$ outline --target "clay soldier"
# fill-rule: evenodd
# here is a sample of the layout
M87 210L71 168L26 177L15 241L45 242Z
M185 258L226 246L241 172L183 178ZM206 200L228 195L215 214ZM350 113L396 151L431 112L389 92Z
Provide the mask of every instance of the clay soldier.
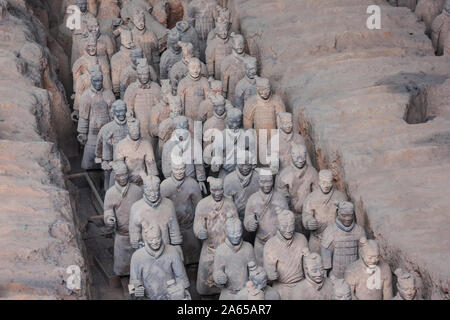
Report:
M107 35L101 33L99 24L97 18L91 18L87 20L87 32L91 35L97 39L97 56L101 59L106 59L106 61L109 65L111 59L113 55L116 51L116 46L112 39ZM87 41L87 37L81 40L82 44L81 47L84 47L84 43ZM83 54L83 50L81 49L80 55Z
M313 190L317 189L318 181L319 180L317 170L307 163L306 147L304 145L292 143L291 154L291 164L282 170L276 180L276 185L278 189L284 193L288 200L290 208L294 212L296 220L296 231L299 232L303 231L302 224L302 208L306 198Z
M338 279L342 279L344 276L344 272L346 267L358 259L358 249L359 239L365 236L365 232L363 228L355 223L354 205L350 202L344 201L337 202L337 211L338 215L334 224L328 225L323 233L321 240L321 254L325 269L331 269L330 276L333 276Z
M125 162L129 170L130 177L130 181L140 186L142 182L141 174L144 173L148 175L158 176L158 172L154 156L153 149L149 140L141 136L139 120L131 117L127 119L128 135L118 143L114 151L114 160L117 161L121 160Z
M169 100L172 96L172 87L170 79L166 79L161 81L161 97L159 103L153 107L153 111L150 115L150 119L148 131L149 131L151 137L156 138L158 137L158 125L166 119L169 118L171 109L170 110Z
M420 300L417 295L417 291L414 278L410 273L403 271L400 267L394 271L397 278L397 293L392 300Z
M190 22L194 27L198 35L199 41L199 50L201 55L200 59L205 62L205 56L204 54L206 49L207 39L209 32L215 27L215 23L214 18L216 6L217 5L215 0L194 0L188 5L187 9L188 17Z
M88 71L92 66L99 65L102 73L103 73L103 87L111 90L112 86L110 74L110 65L106 59L99 59L97 55L97 42L96 38L92 35L90 35L85 43L85 51L83 55L78 59L74 62L72 69L73 76L74 92L78 95L84 86L78 83L78 79L84 74L88 73ZM86 79L83 79L83 81L87 81L88 77L86 75Z
M200 103L197 119L192 120L202 121L203 123L213 115L213 109L214 109L212 101L213 97L222 95L222 85L221 81L215 80L209 80L210 90L208 94L204 100ZM233 107L229 101L225 99L226 103L226 108L227 110Z
M174 278L176 282L182 284L186 292L190 284L182 261L176 250L171 246L166 244L163 238L161 229L158 224L145 225L143 236L145 242L145 246L139 249L132 255L130 277L130 284L134 289L134 293L135 297L144 297L150 300L169 300L170 296L167 287L167 281Z
M380 260L380 251L378 243L374 240L368 240L364 237L362 237L359 242L360 246L360 258L348 266L345 270L345 274L344 278L351 288L353 300L390 300L393 298L392 279L392 274L389 265L385 262Z
M99 21L104 21L102 20L118 18L120 17L120 7L118 3L118 0L103 0L99 2L98 12L96 16Z
M174 88L178 88L179 83L184 77L188 75L188 68L189 62L194 56L193 47L191 43L187 42L181 42L181 40L178 44L182 49L182 59L174 64L169 73L169 77ZM206 65L201 61L201 76L207 77L208 75ZM192 119L195 120L197 119Z
M253 261L248 263L249 277L249 281L252 283L254 288L261 291L262 295L261 299L250 298L250 296L255 296L255 294L251 292L247 286L242 289L238 294L239 297L235 300L280 300L280 296L278 292L274 289L271 286L267 285L267 274L263 267L257 266L255 262Z
M179 37L178 33L176 29L172 29L168 35L167 45L167 49L162 55L160 61L160 79L168 79L169 72L176 63L182 59L182 55L181 48L178 43L179 41Z
M235 95L234 104L236 108L243 110L245 104L249 98L257 94L256 80L257 72L257 61L255 57L248 56L244 61L245 72L245 76L238 81L235 88Z
M131 50L135 48L135 44L134 44L131 31L124 28L122 28L120 33L121 45L120 50L112 56L111 61L111 68L113 91L116 95L116 96L120 96L120 77L122 70L132 63L131 60Z
M129 275L130 271L130 263L133 250L130 245L129 228L130 209L133 204L142 198L143 193L141 188L129 182L128 170L124 162L112 162L112 167L115 174L115 183L106 193L104 203L104 219L105 225L115 229L114 246L114 271L116 275L122 276Z
M200 47L199 38L195 29L191 27L189 23L185 21L180 21L176 23L176 29L178 33L180 42L191 43L193 46L193 53L196 58L200 58Z
M180 81L178 86L177 95L181 97L181 98L185 113L185 116L190 118L194 120L197 119L198 113L198 107L202 101L206 98L209 92L209 83L207 79L201 75L201 62L196 58L192 58L189 62L189 70L187 76Z
M333 282L333 293L332 300L352 300L351 288L350 287L347 282L343 279L334 279Z
M288 210L277 209L277 233L269 239L264 246L263 257L264 269L266 270L269 280L273 281L273 288L277 290L282 300L289 300L293 289L304 277L302 265L303 257L303 249L308 248L308 243L304 235L295 232L295 218L293 213Z
M213 272L213 278L216 284L222 288L219 300L235 300L239 298L239 291L244 288L248 280L248 265L251 261L255 261L254 249L250 243L243 241L242 236L243 227L241 221L234 215L230 212L225 223L225 229L226 237L225 242L219 245L214 255Z
M213 116L206 121L203 126L203 144L204 148L205 148L214 141L217 133L219 133L219 137L222 137L222 132L226 127L226 120L227 114L225 106L225 99L221 96L217 96L212 99L214 109Z
M275 211L276 208L284 209L288 209L288 204L286 199L283 194L273 188L273 177L271 171L262 168L259 172L259 182L260 190L259 190L249 197L245 211L244 224L246 230L250 232L256 231L255 248L256 263L261 266L263 265L263 249L265 244L271 237L275 236L278 230L278 224L277 215ZM271 280L271 276L268 272L269 280Z
M145 15L143 11L138 10L134 13L132 21L133 26L131 30L134 43L138 46L142 48L144 55L151 66L155 70L159 71L159 63L160 61L158 40L155 34L150 30L146 28L145 19Z
M448 34L450 31L450 0L446 0L444 7L441 14L435 18L432 24L431 29L431 37L433 45L437 55L443 55L444 53L445 40L447 39Z
M245 52L244 36L238 34L232 34L232 53L224 59L221 65L221 79L223 87L223 96L231 101L235 101L235 89L237 84L245 75L245 61L249 56Z
M74 100L73 109L74 110L71 115L72 120L76 122L78 121L80 100L83 93L91 87L91 81L90 72L101 72L101 67L97 63L93 65L89 66L88 70L84 73L80 74L74 84L74 91L75 93L71 96ZM105 88L105 78L103 85ZM98 63L98 59L96 62Z
M131 83L125 92L124 98L129 110L140 122L142 135L146 138L150 138L148 128L152 111L159 102L161 98L161 87L150 79L150 67L145 59L138 60L137 73L137 81ZM152 141L152 145L156 144L156 141Z
M136 82L137 78L137 67L138 63L145 65L147 65L150 72L150 78L152 82L157 83L158 79L157 73L152 66L148 65L147 59L144 57L142 49L140 47L136 47L131 50L130 59L131 57L131 64L124 68L121 73L120 78L120 95L123 100L127 88L134 82Z
M311 231L310 235L309 244L311 251L316 252L320 252L320 243L322 236L322 234L328 225L333 225L336 217L336 209L335 202L347 200L347 197L340 191L333 187L333 175L331 170L321 170L319 173L319 187L307 196L303 203L302 210L302 222L305 229Z
M244 117L244 129L254 128L257 132L259 142L259 130L263 129L267 129L267 141L270 141L271 133L271 129L275 129L278 128L277 120L279 112L286 112L285 106L280 96L272 92L271 86L269 80L264 78L257 78L256 82L257 90L257 95L251 97L245 104L243 113Z
M83 157L81 165L82 169L96 169L100 166L95 163L95 151L98 133L103 125L107 124L110 120L110 115L109 111L111 106L115 99L111 90L103 88L103 74L100 72L93 72L91 75L91 88L82 95L80 104L78 128L78 139L84 147Z
M186 165L181 161L172 161L172 171L171 176L165 179L161 185L161 196L172 200L175 207L177 219L184 239L182 246L184 255L185 264L198 263L201 248L201 244L194 234L193 228L195 213L195 209L202 198L201 191L197 182L192 178L186 175Z
M191 296L188 290L185 290L184 285L181 283L176 283L175 279L171 279L167 281L167 289L169 296L169 300L192 300Z
M167 26L169 11L170 10L168 1L162 0L147 0L151 5L153 7L152 12L151 11L153 17L162 25L166 27L168 27Z
M114 150L119 141L125 138L128 133L127 120L126 116L127 108L125 103L121 100L116 100L112 105L112 110L113 120L102 127L98 134L96 147L95 162L97 163L101 163L101 166L104 171L104 189L107 190L114 184L114 176L110 180L111 169L110 162L113 161Z
M305 275L305 279L301 281L293 288L290 300L331 300L333 292L333 285L331 280L326 277L326 272L324 269L321 257L318 253L310 252L308 248L303 248L303 267Z
M184 115L184 110L182 106L181 99L179 96L170 96L169 101L170 113L168 118L164 120L159 123L157 131L158 141L158 154L160 159L162 156L163 148L165 143L171 138L175 128L174 119L177 117ZM186 118L188 122L188 127L192 137L193 135L194 123L191 118Z
M172 201L162 196L160 190L160 179L156 176L147 176L143 175L142 179L144 184L143 191L144 191L143 198L133 204L130 210L130 220L129 225L130 241L132 248L138 248L140 240L142 242L142 232L144 223L154 223L160 226L162 233L162 237L166 245L175 246L182 258L181 246L183 239L177 219L174 205Z
M242 161L236 164L235 170L226 176L224 180L224 190L225 196L231 199L235 203L241 220L245 219L244 218L246 205L251 195L257 192L259 188L259 177L258 172L253 168L257 165L251 160L254 159L251 152L245 150L245 161Z
M275 161L271 163L271 167L274 172L279 172L283 169L287 167L291 164L291 145L301 145L305 146L305 141L303 137L299 134L293 131L293 127L292 114L288 112L281 112L278 114L279 120L278 119L280 128L277 134L272 137L276 142L276 144L271 143L270 145L277 147L272 151L278 152L279 156L274 158ZM312 164L307 153L306 154L306 159L308 164Z
M416 15L419 21L423 21L425 23L426 29L425 33L429 36L431 36L431 27L432 23L437 16L441 13L445 2L445 0L420 0L417 4L415 11L415 15Z
M219 24L224 23L228 24L228 29L232 28L231 27L231 13L228 8L220 7L222 6L218 5L216 7L215 15L214 20L215 18L215 25ZM210 41L214 39L216 32L215 34L216 29L214 28L209 32L207 41L207 45L208 45Z
M210 41L206 49L205 55L206 59L206 63L209 75L217 80L222 79L221 70L221 65L225 58L232 53L232 43L229 36L228 23L218 23L216 26L216 35L214 39Z
M188 119L184 116L180 116L173 119L174 127L174 131L171 138L164 145L162 155L162 170L165 177L167 178L171 176L171 171L173 158L181 157L186 165L186 175L191 177L198 181L201 191L206 194L207 192L205 184L206 178L205 170L203 165L202 150L200 142L192 136L189 130L189 124Z
M82 39L86 36L87 30L87 23L88 19L95 19L95 17L92 13L88 11L87 0L76 0L76 4L81 12L80 29L74 28L72 35L72 44L71 65L73 66L75 62L80 56L82 51L80 47Z
M226 238L225 229L225 223L228 213L231 213L237 217L237 212L235 204L229 199L224 197L223 180L219 178L208 177L207 181L209 182L211 195L201 200L196 207L195 211L194 228L194 235L203 242L200 256L197 279L197 292L202 295L212 295L220 293L220 288L216 287L213 278L213 268L214 254L218 246L224 242Z

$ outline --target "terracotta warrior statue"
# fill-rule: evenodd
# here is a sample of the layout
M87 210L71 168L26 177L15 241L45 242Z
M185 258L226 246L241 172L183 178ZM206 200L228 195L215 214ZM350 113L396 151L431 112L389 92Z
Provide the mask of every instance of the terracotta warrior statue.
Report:
M248 56L244 61L245 72L245 76L240 79L237 83L235 89L234 100L234 104L236 108L243 110L245 104L249 99L251 97L257 94L256 80L257 72L257 61L255 57Z
M188 295L187 289L189 288L190 284L186 271L180 256L172 246L166 244L163 238L162 231L158 224L152 223L145 226L143 233L143 238L145 242L145 246L139 249L132 255L130 277L130 286L134 287L133 293L136 298L140 298L144 297L150 300L169 300L170 297L167 286L167 281L174 278L176 282L182 284L186 292L185 294Z
M127 118L128 135L118 143L114 151L114 160L117 161L121 160L125 162L129 170L130 177L130 181L140 186L142 185L142 181L141 174L144 174L158 176L158 172L152 146L149 140L142 137L140 130L140 124L139 120L132 117Z
M177 95L181 97L181 98L185 113L185 116L190 118L194 120L197 119L198 113L198 107L202 101L206 98L209 92L209 83L207 79L201 74L201 62L196 58L192 58L189 62L189 68L187 76L182 79L179 83L177 91Z
M285 106L280 96L272 92L271 86L269 80L265 78L257 78L256 82L257 90L257 94L246 101L243 112L244 118L244 128L247 129L254 128L257 132L259 139L259 130L263 129L267 129L267 140L269 143L271 136L271 129L275 129L279 128L278 121L278 114L281 112L286 112Z
M165 79L161 81L161 95L159 103L153 107L152 113L150 115L150 120L149 124L148 131L151 137L155 139L158 138L158 128L159 124L170 116L170 109L169 100L172 96L172 87L170 79Z
M344 278L351 288L353 300L390 300L393 298L392 275L389 265L385 262L380 260L380 251L378 243L374 240L368 240L364 237L362 237L359 242L360 248L360 258L348 266L345 270L345 274Z
M187 13L189 21L195 29L198 35L199 41L199 50L201 55L200 59L205 62L205 56L204 54L206 49L207 39L209 33L215 26L215 22L214 18L215 14L216 6L217 5L215 0L192 0L187 7Z
M137 76L137 80L131 84L129 86L125 92L124 98L129 110L140 122L142 135L146 138L151 138L148 129L150 121L151 114L156 106L161 101L161 88L157 83L151 80L150 73L150 67L147 63L146 59L140 59L136 68ZM157 143L151 139L152 145Z
M157 224L161 229L162 233L162 237L166 245L175 246L181 257L183 256L181 246L183 239L177 219L174 205L172 201L162 196L160 190L160 179L156 176L147 176L143 175L143 198L133 204L130 210L130 220L129 225L130 241L132 248L137 249L142 241L143 224L148 223Z
M321 240L321 254L325 269L331 269L330 276L333 276L338 279L342 279L347 266L349 265L358 259L359 239L366 236L363 228L355 223L354 205L350 202L345 201L341 201L336 204L338 214L334 224L328 225L322 235Z
M172 200L174 204L177 218L184 241L182 245L184 256L185 265L196 263L198 262L201 248L200 240L195 237L193 228L195 212L197 205L202 198L201 191L197 182L192 178L186 175L186 165L181 161L172 161L172 169L171 176L165 179L161 185L161 196Z
M124 68L121 73L120 78L120 95L123 100L127 88L133 83L137 81L137 67L138 63L143 65L147 65L150 72L150 80L155 83L157 83L158 79L157 73L151 65L149 65L147 60L144 56L142 48L136 46L131 52L130 56L131 58L131 64Z
M203 126L203 143L204 149L213 142L218 132L220 138L221 135L222 137L222 133L226 128L227 113L225 104L226 102L223 96L217 96L212 98L213 106L214 104L214 109L213 116L206 121Z
M336 209L335 202L343 201L347 200L347 196L333 186L333 175L331 170L321 170L319 173L319 187L309 194L303 202L301 213L302 213L302 222L305 229L311 231L309 241L309 246L312 252L320 252L320 244L322 237L324 231L329 224L334 225L336 217Z
M215 25L217 25L223 23L227 23L228 25L228 29L231 29L232 22L231 21L231 14L230 10L219 5L216 6L216 7L214 19L215 19ZM214 39L215 35L216 27L209 32L207 41L207 45L208 45L210 41Z
M444 7L441 14L435 18L432 24L431 29L431 37L434 49L439 56L444 54L445 41L446 41L450 32L450 0L446 0Z
M192 120L202 121L203 123L208 119L212 117L213 113L213 109L214 109L212 101L213 97L222 96L222 85L221 81L217 80L213 80L213 78L208 78L210 89L208 94L204 100L200 103L197 119ZM226 102L226 109L228 110L234 107L232 105L229 100L225 100Z
M172 171L172 162L178 158L181 158L186 165L186 175L195 179L198 183L202 192L206 194L207 192L205 184L206 178L205 169L203 163L202 150L200 142L192 136L189 130L189 120L184 116L180 116L173 119L174 127L174 131L171 138L164 144L162 154L162 170L165 178L171 177Z
M415 11L415 15L416 15L419 21L423 21L425 25L426 29L425 33L429 36L431 36L431 29L432 23L437 16L441 13L445 2L445 0L420 0L417 4Z
M84 147L83 157L81 167L86 170L99 168L99 165L95 163L95 150L96 148L97 136L102 126L106 124L110 121L110 108L115 99L114 95L110 89L103 88L103 74L99 71L95 72L91 69L91 88L82 95L80 103L79 118L77 132L78 130L78 140Z
M398 267L394 272L397 278L397 283L396 287L397 289L397 293L392 300L420 300L417 294L417 290L415 282L413 275L405 271Z
M128 132L127 120L126 116L127 110L126 104L121 100L116 100L112 105L112 110L113 120L103 126L98 133L95 156L95 162L100 163L102 168L104 171L104 190L107 190L114 185L114 177L111 177L111 171L112 169L110 164L113 160L114 150L118 143L127 136Z
M170 113L168 118L160 122L156 131L156 135L158 138L158 155L161 160L164 144L171 138L174 131L175 127L174 119L180 116L184 116L184 109L182 105L181 98L178 96L169 96L169 103ZM188 122L188 126L191 136L193 136L194 123L191 118L186 118Z
M305 141L303 137L298 133L293 131L293 126L292 113L286 112L279 112L278 117L279 129L277 134L272 137L272 140L276 141L276 144L270 143L270 146L275 146L275 150L272 151L278 152L278 157L275 157L273 162L270 164L273 172L279 172L283 169L287 167L291 164L291 147L294 145L301 145L305 146ZM306 159L308 164L312 164L307 153L306 154Z
M72 67L76 60L80 57L81 53L80 46L83 38L87 36L87 23L88 19L95 19L95 17L92 13L88 11L88 7L87 0L76 0L75 5L80 9L81 13L80 29L74 28L72 35L72 46L71 63Z
M267 285L267 274L263 267L257 266L255 262L252 261L248 263L249 276L249 280L252 284L254 289L260 290L261 294L261 299L254 298L256 291L252 292L251 287L247 286L242 289L238 294L238 298L235 300L281 300L280 296L277 290L273 289L271 286Z
M195 29L191 27L191 26L188 22L184 21L180 21L176 23L176 27L175 27L179 35L179 39L181 42L190 43L193 45L193 53L196 58L200 58L200 47L199 38Z
M217 80L222 79L221 68L222 63L226 57L232 54L232 41L230 41L230 37L228 28L229 24L227 23L218 23L216 26L216 35L214 39L209 42L205 52L206 63L209 75Z
M180 61L182 58L182 53L181 48L178 43L179 41L179 37L178 33L176 29L172 29L168 35L167 46L167 50L163 52L161 56L160 63L160 79L168 79L169 72L176 62Z
M130 210L133 204L142 198L143 193L141 188L129 182L128 170L124 162L118 161L111 164L115 174L115 184L107 190L104 202L104 219L105 225L115 230L114 245L114 271L116 275L123 276L130 274L130 262L133 251L130 245L129 226Z
M189 70L188 65L189 67L189 61L194 57L194 53L193 46L190 42L181 42L181 40L178 44L182 49L182 59L176 63L171 69L169 73L169 78L175 89L177 88L180 81L186 76L188 76ZM201 74L204 78L208 76L206 65L201 61ZM195 120L197 119L192 119Z
M116 45L115 40L111 39L108 35L101 33L100 28L99 21L95 18L89 18L87 21L87 26L86 26L88 34L91 35L97 39L97 56L102 59L106 59L107 63L109 63L113 55L116 51ZM81 40L82 42L81 47L84 47L88 37L86 37ZM83 55L83 50L80 48L80 55Z
M305 275L305 279L301 281L292 289L291 300L331 300L333 292L333 284L331 280L326 277L326 272L323 266L321 256L317 253L311 252L307 247L303 249L303 267Z
M133 40L136 45L142 48L145 57L154 70L156 70L159 72L160 55L158 40L154 32L146 27L145 18L144 12L140 10L136 10L132 18L132 27L131 31Z
M350 287L347 282L343 279L334 279L333 282L333 293L332 300L352 300L351 288Z
M74 91L76 95L80 95L80 92L85 89L85 85L80 84L78 81L83 75L88 73L89 70L92 66L99 65L103 76L103 87L107 89L111 89L112 87L110 70L110 66L107 59L100 59L97 55L97 39L93 35L89 35L86 42L83 42L85 51L81 57L77 59L73 65L72 69L73 77ZM89 78L87 75L82 81L86 84Z
M225 196L231 199L235 203L240 218L243 222L245 213L246 205L251 195L255 193L259 190L259 173L255 170L256 162L251 160L255 158L250 151L244 151L245 160L236 164L235 169L224 178L224 190Z
M290 149L291 159L290 165L281 170L276 179L276 185L279 190L284 193L289 203L289 206L295 215L296 221L296 231L300 233L303 229L302 224L302 210L305 200L317 187L319 181L317 170L311 165L307 163L307 151L305 145L293 143Z
M223 179L210 177L206 180L209 182L211 195L201 200L196 207L195 211L194 228L194 235L203 242L202 246L199 263L197 278L197 292L201 295L210 295L219 294L221 290L215 284L213 277L213 268L214 254L219 245L225 242L226 237L225 230L225 222L228 214L231 213L237 217L237 210L235 205L232 200L224 197Z
M120 77L122 70L132 63L131 60L131 49L135 48L135 44L133 40L131 31L125 28L121 28L120 36L121 42L121 46L118 52L113 55L111 59L111 67L112 81L113 91L118 98L120 95Z
M278 228L278 222L276 208L284 209L288 209L288 204L286 199L282 193L277 190L274 190L273 176L271 171L266 169L259 169L259 182L260 190L259 190L249 197L245 211L244 222L245 229L249 232L256 232L256 235L254 247L257 265L263 266L263 250L264 246L268 240L277 234ZM271 274L268 273L270 281L271 279Z
M295 232L295 219L294 215L290 210L277 209L277 233L269 239L264 246L263 257L264 268L268 275L268 279L273 281L273 288L277 290L282 300L289 300L293 289L304 277L302 265L303 257L303 249L308 248L308 243L304 235Z
M223 96L231 101L235 101L235 89L237 84L245 75L245 60L250 56L245 53L245 48L244 37L239 34L231 34L232 42L232 53L224 59L221 65L221 79L223 87L222 92L223 92Z
M254 249L250 243L243 241L242 236L243 227L241 221L233 213L228 213L225 228L226 237L225 242L219 245L214 254L213 271L213 278L216 284L221 287L220 300L235 300L239 298L239 293L244 287L248 280L248 265L251 261L255 261Z

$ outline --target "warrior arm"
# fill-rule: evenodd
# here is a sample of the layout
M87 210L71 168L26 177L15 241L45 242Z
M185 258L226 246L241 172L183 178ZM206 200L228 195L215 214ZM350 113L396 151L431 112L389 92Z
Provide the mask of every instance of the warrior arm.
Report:
M185 289L189 288L190 284L184 265L179 254L175 253L173 256L172 265L171 265L173 273L174 274L176 283L181 283Z
M245 210L244 221L244 225L245 229L249 232L253 232L257 229L253 227L253 225L256 220L255 215L255 211L252 205L247 202L247 204Z
M323 263L324 268L327 269L331 269L333 264L333 252L334 250L332 232L331 230L328 226L323 233L322 235L322 239L320 244L321 248L321 255Z
M268 280L272 281L277 280L279 276L277 270L277 263L278 261L275 254L272 254L276 251L271 248L266 244L263 251L263 262L264 268L266 271Z
M138 255L134 254L133 254L131 259L130 268L130 284L134 285L135 288L143 285L143 278L141 264L138 260L139 259Z
M225 272L225 268L226 262L222 254L220 252L218 255L218 250L216 250L216 252L214 256L213 269L213 279L216 284L220 284L220 283L219 279L224 277L227 278L227 276Z
M181 103L182 101L183 110L185 107L185 88L184 83L182 80L178 85L177 91L177 95L181 98Z
M234 104L235 102L235 107L241 110L243 110L244 104L244 92L238 82L238 83L235 89L235 99Z
M244 129L249 129L253 128L254 114L255 109L251 102L254 99L250 99L245 102L243 114L243 125Z
M105 126L103 126L100 130L97 136L96 146L95 151L95 157L98 158L103 158L104 142L104 131Z
M202 213L202 208L198 207L200 206L195 206L195 214L194 218L193 229L194 234L198 239L198 236L200 231L205 229L205 225L206 219Z
M156 109L150 114L149 128L148 128L150 135L151 136L155 138L158 137L158 126L160 122L159 119L161 111L159 107L158 108L154 108Z
M158 176L159 174L156 164L155 158L152 149L149 150L144 158L144 164L146 168L147 175L149 175Z
M115 218L116 218L115 212L115 208L116 204L111 193L109 193L107 192L105 196L104 207L104 221L106 226L107 224L107 222L110 217Z
M393 297L392 278L392 273L389 267L389 266L386 265L386 279L384 279L383 284L383 300L391 300Z
M78 124L77 131L82 134L86 134L88 133L89 125L89 121L90 111L91 105L89 97L87 95L83 95L82 99L81 100L79 114L79 119Z
M181 245L183 241L183 239L178 222L175 209L172 203L171 208L171 216L169 220L168 226L169 230L170 243L175 246L176 245Z
M130 243L138 243L141 238L142 227L140 219L137 211L133 210L133 206L130 211L129 229Z
M209 43L211 44L207 46L205 53L206 58L206 63L209 76L214 77L215 63L215 51L213 47L213 43Z

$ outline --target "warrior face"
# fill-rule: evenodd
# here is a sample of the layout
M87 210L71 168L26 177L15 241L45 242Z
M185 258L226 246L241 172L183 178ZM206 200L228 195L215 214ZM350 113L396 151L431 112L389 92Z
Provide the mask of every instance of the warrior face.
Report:
M91 19L88 25L88 29L89 33L93 34L97 39L100 34L100 29L98 21L95 19Z
M222 200L223 198L224 192L223 187L217 186L213 186L215 187L210 187L210 189L211 195L214 200L214 201L218 202Z
M268 194L272 191L273 185L273 179L272 175L260 175L259 178L259 185L263 193Z
M143 59L144 57L142 49L139 47L132 51L130 55L130 59L131 61L134 66L137 66L138 60L139 59Z
M130 120L128 123L129 135L132 140L136 141L140 139L141 135L140 131L140 127L139 123L135 121L136 122L131 123Z
M339 212L338 217L339 221L346 227L350 227L352 224L354 220L354 213L344 212L340 213Z
M255 79L255 78L257 74L257 69L256 60L255 58L254 62L246 64L245 66L245 70L246 74L249 79Z
M119 173L121 174L116 174L115 179L115 180L119 185L123 187L127 185L129 176L128 173Z
M291 149L291 154L292 162L296 167L300 169L304 167L306 163L306 148L302 145L293 145Z
M148 69L146 70L142 69L137 72L137 77L140 83L144 85L148 83L150 79L150 73Z
M191 77L195 79L199 78L201 74L201 64L199 60L195 58L192 58L189 63L188 70Z
M223 100L214 104L214 111L218 116L222 116L225 112L225 101Z
M293 127L292 114L290 113L281 113L279 114L280 118L280 124L281 128L285 133L290 134L292 131Z
M126 118L127 107L126 106L124 102L123 104L119 104L115 106L113 113L114 113L114 117L120 122L124 122Z
M324 281L326 273L322 264L315 264L317 265L307 266L306 267L306 273L308 277L316 283L320 284L321 283Z
M152 226L145 229L144 230L143 235L144 241L148 247L149 246L152 250L156 251L160 249L162 244L162 236L161 231L158 225L152 225Z
M258 87L257 90L259 95L262 99L266 100L270 97L271 93L271 89L270 84L268 85L266 85Z
M291 213L290 215L286 215L282 217L279 217L279 231L282 236L286 239L288 240L292 239L293 236L295 231L295 220L293 214Z
M134 45L131 32L128 30L122 30L121 35L121 44L126 48L131 49Z
M86 52L91 56L95 56L97 53L97 43L91 43L86 46Z
M416 294L416 290L414 282L414 279L411 277L405 280L398 279L397 288L400 295L404 300L412 300L414 299Z
M327 194L332 190L333 186L333 182L332 177L324 177L319 175L319 186L321 190L324 194Z
M232 219L232 222L227 220L225 228L226 234L228 239L232 245L237 245L241 242L242 236L242 225L241 221L238 218Z
M144 30L145 26L145 19L144 12L141 11L134 14L133 19L133 23L138 30Z
M184 163L180 163L182 164L172 164L172 173L174 178L179 181L183 180L185 177L185 173L186 167Z
M242 36L241 35L237 35L235 36L234 36L232 41L233 49L237 54L241 54L244 53L244 48L245 50L244 44L244 40Z
M366 265L370 267L375 267L378 263L380 259L380 253L378 245L375 241L371 240L368 240L368 244L361 248L361 256Z
M226 23L219 23L221 24L216 24L216 33L219 38L225 40L228 38L228 24Z
M237 164L237 167L240 173L244 176L246 176L250 174L253 168L252 164Z
M183 116L183 117L176 118L174 122L174 132L178 141L181 142L187 140L189 136L189 123L187 118Z
M240 128L242 128L242 119L241 115L234 115L230 116L228 113L227 120L227 125L228 129L233 130L235 133L239 131Z
M82 13L85 13L87 10L87 0L77 0L76 3L76 4L79 8Z
M97 74L93 76L91 76L91 82L92 86L96 91L100 91L103 87L103 75L101 74Z
M160 185L159 183L154 181L152 182L148 182L144 180L144 194L147 200L148 200L153 203L157 202L159 200L160 196Z

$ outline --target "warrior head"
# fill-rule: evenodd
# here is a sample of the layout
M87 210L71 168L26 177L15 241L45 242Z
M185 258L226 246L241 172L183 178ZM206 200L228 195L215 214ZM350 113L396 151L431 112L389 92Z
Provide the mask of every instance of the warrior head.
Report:
M97 39L93 34L89 34L87 40L85 48L86 53L90 56L96 56L97 52Z
M247 57L246 57L244 62L245 66L245 70L246 76L250 79L254 80L257 74L257 62L256 58L249 56Z
M350 227L354 222L355 218L355 212L353 203L346 201L340 201L336 203L335 204L337 212L337 218L342 225L346 227Z
M364 262L369 268L373 268L378 265L378 263L380 259L380 251L378 243L374 240L368 240L367 238L363 237L359 240L360 250L361 257Z
M115 180L117 184L123 187L127 185L129 177L128 170L128 169L124 161L113 161L111 165L112 169L114 170L115 176Z
M238 156L237 167L240 174L244 176L248 176L251 173L255 166L256 161L252 152L248 150L244 150L238 149L237 152ZM241 158L241 154L242 156L244 158Z
M227 129L232 130L237 133L242 127L242 112L240 109L236 108L231 108L227 113L226 123ZM225 100L224 102L224 107L225 105Z
M102 90L103 86L103 74L99 67L96 67L99 65L94 65L89 69L89 73L90 75L92 88L93 88L97 91L98 91Z
M193 79L199 79L201 74L201 63L199 59L195 58L191 58L189 61L188 68L189 76Z
M267 274L264 268L260 266L257 266L255 262L251 260L248 264L249 276L249 280L253 282L253 283L259 290L263 290L267 285Z
M127 108L126 103L122 100L118 99L120 100L116 100L112 105L112 111L114 118L115 121L120 124L124 124L126 122L126 118Z
M270 98L271 94L271 87L269 79L265 78L258 77L256 80L256 85L258 94L262 99L266 100Z
M397 277L397 286L398 292L404 301L405 300L413 300L415 297L416 293L416 289L414 277L409 273L405 271L400 268L397 268L394 273Z
M139 59L144 59L143 49L139 46L137 46L131 50L130 54L130 58L132 65L135 69L137 67Z
M216 25L215 32L218 38L219 38L223 40L227 40L229 36L229 28L228 30L229 23L225 22L221 22L223 23L217 23Z
M226 103L225 99L222 95L212 96L211 100L213 104L213 109L215 114L219 116L219 117L224 115L226 111L225 104Z
M130 30L125 28L122 28L121 30L120 37L122 46L123 46L128 49L130 49L134 48L135 44L134 45L132 34Z
M147 62L147 58L137 59L137 66L136 68L138 81L143 85L148 84L150 80L150 68Z
M163 243L162 237L162 233L159 225L155 223L146 223L144 220L143 225L143 231L142 233L145 244L153 251L158 251L161 247Z
M133 117L129 117L127 120L128 132L130 138L134 141L136 141L140 139L141 138L140 125L140 120Z
M295 217L293 212L289 210L287 210L277 209L278 230L282 237L288 240L292 239L294 235L295 231Z
M132 22L135 27L139 30L144 30L145 28L145 16L144 11L140 10L136 10L132 18Z
M291 159L292 163L296 168L301 169L306 165L307 151L306 146L302 145L304 144L291 143Z
M262 168L259 171L259 185L261 190L264 194L268 194L272 192L273 186L273 174L271 170Z
M142 174L143 186L144 195L147 200L152 203L157 203L160 199L160 181L159 177L151 175L148 175Z
M184 180L186 171L186 166L181 157L175 157L173 158L171 163L172 175L175 180L180 181Z
M303 248L302 255L303 253L303 267L305 271L306 277L312 281L318 284L322 283L325 279L326 275L326 272L323 266L322 259L318 253L314 252L310 252L309 248Z
M76 6L78 6L78 7L82 13L86 13L87 9L87 0L76 0Z
M332 190L333 186L333 175L331 170L320 170L319 173L319 186L321 190L324 194L327 194Z
M278 115L281 129L284 133L289 134L292 132L293 126L292 113L288 112L279 112Z
M232 34L232 46L233 50L236 54L240 55L244 53L245 47L244 37L240 34Z
M208 177L207 180L210 186L210 189L211 195L214 200L214 201L218 202L222 200L224 195L223 183L223 179L221 178Z
M236 246L240 244L242 240L242 235L243 229L241 220L230 212L228 213L227 214L227 219L225 225L225 231L227 238L232 245Z

